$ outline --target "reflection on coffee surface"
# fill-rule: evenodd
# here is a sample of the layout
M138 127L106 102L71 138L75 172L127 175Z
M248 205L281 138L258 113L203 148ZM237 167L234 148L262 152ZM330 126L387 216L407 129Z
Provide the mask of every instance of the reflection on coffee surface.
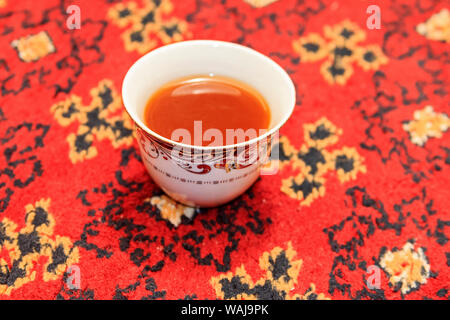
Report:
M221 76L193 76L172 81L164 85L151 95L145 109L144 120L148 128L162 136L175 141L198 146L213 146L228 145L243 142L257 137L269 128L271 117L269 106L263 96L257 91L248 85L237 80Z

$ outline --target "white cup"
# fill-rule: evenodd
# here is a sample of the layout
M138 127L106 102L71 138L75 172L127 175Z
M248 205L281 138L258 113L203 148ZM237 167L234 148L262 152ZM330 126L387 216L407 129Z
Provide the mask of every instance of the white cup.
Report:
M232 162L229 155L244 154L240 151L269 149L280 128L289 118L295 106L295 88L288 74L274 61L252 49L233 43L209 40L194 40L175 43L158 48L141 57L128 71L124 79L122 89L123 103L128 113L135 123L136 134L143 162L152 179L170 196L178 201L191 206L209 207L221 205L237 197L247 190L257 180L263 166L261 159L243 164ZM149 129L144 123L144 109L149 98L159 88L170 81L189 76L210 74L232 78L247 84L254 88L267 100L271 113L271 121L269 129L266 133L254 139L234 145L207 147L187 145L170 140ZM184 148L182 153L178 152L179 148Z

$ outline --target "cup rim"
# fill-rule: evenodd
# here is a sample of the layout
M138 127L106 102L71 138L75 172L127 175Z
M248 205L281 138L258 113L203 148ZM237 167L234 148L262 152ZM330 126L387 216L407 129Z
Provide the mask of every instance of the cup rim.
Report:
M283 126L292 114L296 104L296 100L295 87L290 77L282 67L274 61L265 55L251 48L238 44L230 42L217 40L189 40L187 41L182 41L162 46L147 53L134 62L132 66L128 70L124 78L122 85L122 101L126 111L135 124L150 135L171 145L175 145L181 148L195 149L205 151L210 151L220 149L242 148L249 145L254 144L271 136ZM217 47L229 47L247 52L256 56L272 66L281 74L287 85L291 94L290 108L278 123L272 128L263 134L250 140L235 144L218 146L199 146L182 143L166 138L160 135L147 127L136 114L136 112L131 112L127 106L127 95L128 87L130 82L129 78L132 72L138 68L146 60L151 59L153 55L172 49L179 47L180 48L187 46L196 46L198 45L207 45Z

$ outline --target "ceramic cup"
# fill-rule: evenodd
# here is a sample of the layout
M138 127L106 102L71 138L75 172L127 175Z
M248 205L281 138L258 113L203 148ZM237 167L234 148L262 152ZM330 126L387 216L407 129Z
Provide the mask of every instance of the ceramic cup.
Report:
M140 149L143 162L152 179L171 197L180 202L191 206L208 207L221 205L237 197L247 190L256 180L260 174L280 127L288 120L295 106L295 88L288 74L274 61L252 49L233 43L208 40L195 40L175 43L158 48L141 57L128 71L123 81L122 92L124 106L135 124L136 135ZM144 111L147 101L152 94L163 85L173 80L194 75L217 75L233 78L249 85L263 95L271 109L271 123L268 131L257 137L239 144L223 146L194 146L176 142L161 136L144 125Z

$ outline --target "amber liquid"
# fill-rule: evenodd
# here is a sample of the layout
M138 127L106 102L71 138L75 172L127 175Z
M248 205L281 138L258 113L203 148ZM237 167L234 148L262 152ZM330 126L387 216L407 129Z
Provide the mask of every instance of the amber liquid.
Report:
M175 130L180 128L188 130L192 137L194 136L194 121L201 121L203 133L209 129L218 129L225 138L227 129L241 129L245 130L252 129L261 132L269 128L271 115L268 104L259 92L244 83L230 78L219 76L197 76L175 80L166 84L156 91L149 99L146 106L144 116L145 124L153 131L166 138L174 140L172 135ZM211 145L217 145L217 142L202 140L199 144L198 140L193 139L190 144L206 146ZM236 140L231 143L242 142ZM218 144L224 145L229 143Z

